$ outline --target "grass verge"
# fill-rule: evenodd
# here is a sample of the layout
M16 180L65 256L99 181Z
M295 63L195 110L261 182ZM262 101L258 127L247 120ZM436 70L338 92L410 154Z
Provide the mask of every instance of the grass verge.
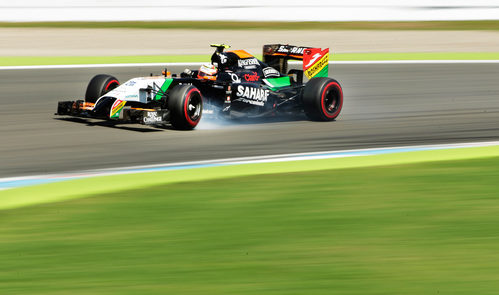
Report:
M151 55L149 56L69 56L64 57L12 56L0 56L0 66L20 66L43 65L68 65L91 64L109 64L132 63L156 63L193 62L208 62L210 59L210 55ZM499 60L499 52L477 52L475 53L437 52L427 53L336 53L331 57L332 61L372 61L395 60ZM256 56L260 58L261 54Z
M266 174L275 174L293 172L303 172L323 170L366 167L388 165L396 165L432 161L454 160L489 157L499 157L499 146L482 147L398 153L370 156L326 159L270 163L252 164L212 167L160 172L106 176L67 181L0 191L0 210L16 208L33 205L87 197L91 195L136 189L146 189L151 186L194 181L206 181L216 179Z
M0 28L79 28L116 28L149 29L185 29L208 30L267 30L271 29L276 30L499 30L499 20L485 20L483 21L383 21L375 22L371 21L345 22L248 22L226 21L169 21L163 22L159 21L155 22L141 21L107 22L0 22Z
M105 193L88 198L2 211L0 215L0 284L4 294L330 294L496 294L499 284L499 237L497 227L499 220L499 188L496 183L499 176L499 157L368 167L285 173L274 167L279 173L220 179L202 180L194 174L180 182Z

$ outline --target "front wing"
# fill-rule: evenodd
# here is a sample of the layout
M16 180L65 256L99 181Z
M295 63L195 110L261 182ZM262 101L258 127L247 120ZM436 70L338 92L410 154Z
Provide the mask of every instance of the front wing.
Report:
M170 123L170 111L167 109L153 109L124 106L118 117L113 118L113 121L128 123L137 123L147 125L164 125ZM95 112L94 109L95 104L82 101L80 100L75 101L59 101L56 115L69 116L85 118L106 119L110 119L108 115L103 115Z

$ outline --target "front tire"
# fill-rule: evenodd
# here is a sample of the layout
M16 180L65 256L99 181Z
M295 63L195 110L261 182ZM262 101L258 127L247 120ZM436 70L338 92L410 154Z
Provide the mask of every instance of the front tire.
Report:
M322 77L312 78L305 86L303 94L303 102L305 114L312 120L317 121L332 121L340 114L343 103L343 92L339 83L334 79Z
M199 122L201 118L203 105L202 100L202 96L199 90L195 86L189 85L176 85L170 92L168 96L168 106L171 116L171 124L176 129L187 130L191 130L195 128Z
M85 96L85 102L96 103L97 99L113 89L120 85L118 79L113 76L105 74L100 74L93 77L88 84Z

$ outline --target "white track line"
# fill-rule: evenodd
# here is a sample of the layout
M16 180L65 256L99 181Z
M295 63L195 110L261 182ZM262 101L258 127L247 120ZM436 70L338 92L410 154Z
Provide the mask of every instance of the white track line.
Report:
M495 64L499 63L499 60L390 60L388 61L331 61L330 64L387 64Z
M437 150L475 147L498 146L499 141L492 141L490 142L479 142L448 144L425 145L362 149L331 151L300 153L272 155L233 158L185 162L169 163L149 165L131 166L125 167L78 171L64 173L2 178L0 178L0 190L33 185L38 184L90 177L115 175L137 173L154 172L185 169L214 167L247 164L310 160L337 158L365 156L407 152L416 151Z
M176 63L167 62L165 63L133 63L111 64L92 64L70 65L48 65L26 66L0 66L0 70L26 70L49 69L67 69L90 68L126 67L141 67L156 66L160 67L177 66L199 66L207 62ZM400 60L378 61L332 61L328 62L333 65L337 64L354 65L360 64L364 65L375 64L495 64L499 63L499 60ZM290 62L290 64L302 64L299 62Z

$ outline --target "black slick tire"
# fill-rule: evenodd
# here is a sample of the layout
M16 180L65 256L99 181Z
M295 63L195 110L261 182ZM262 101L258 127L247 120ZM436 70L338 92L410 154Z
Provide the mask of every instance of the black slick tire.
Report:
M305 85L302 98L304 110L308 118L315 121L332 121L340 114L343 103L343 92L339 83L334 79L323 77L316 78L313 78Z
M85 96L85 102L96 103L97 99L113 89L120 85L118 79L113 76L104 74L100 74L93 77L88 84Z
M175 129L186 130L190 130L195 128L199 122L201 118L203 105L202 100L202 96L199 90L194 85L177 85L168 93L168 107L170 111L170 122Z

